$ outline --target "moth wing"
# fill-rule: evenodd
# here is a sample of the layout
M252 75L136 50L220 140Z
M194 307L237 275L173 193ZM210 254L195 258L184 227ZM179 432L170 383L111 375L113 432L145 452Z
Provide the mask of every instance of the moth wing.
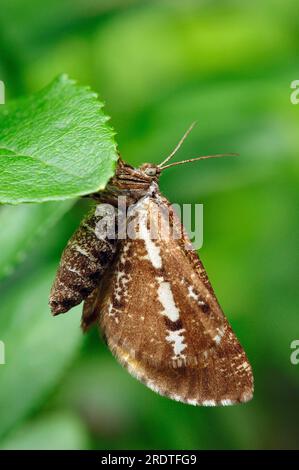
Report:
M244 352L220 308L205 271L179 221L166 199L158 194L156 198L148 196L139 201L130 217L138 221L137 226L138 238L122 240L119 253L113 267L103 280L102 294L96 305L95 313L99 318L100 327L112 352L131 374L155 391L176 400L197 405L227 405L251 400L253 391L253 379L250 365ZM154 228L156 239L152 239Z
M102 288L102 283L100 283L90 294L85 300L83 305L83 309L81 321L81 327L84 333L95 323L98 317L98 312L97 307L99 303L101 298Z

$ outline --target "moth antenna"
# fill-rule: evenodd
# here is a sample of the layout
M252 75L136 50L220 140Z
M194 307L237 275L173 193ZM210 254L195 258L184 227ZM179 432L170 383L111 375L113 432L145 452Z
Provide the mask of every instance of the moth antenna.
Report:
M229 156L239 156L239 154L237 153L227 153L225 154L219 154L204 156L197 157L181 161L172 163L167 165L161 166L159 164L159 167L161 171L165 169L170 167L179 165L183 164L197 161L206 159L215 158L219 158Z
M160 168L172 158L177 152L190 133L193 129L196 124L196 121L191 124L191 125L187 130L174 149L167 158L158 165L159 169Z

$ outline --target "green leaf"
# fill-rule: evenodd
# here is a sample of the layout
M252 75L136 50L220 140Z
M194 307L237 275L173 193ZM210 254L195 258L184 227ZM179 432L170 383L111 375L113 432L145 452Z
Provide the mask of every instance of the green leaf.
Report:
M79 420L73 414L67 413L56 413L52 415L49 414L40 419L28 423L9 435L1 444L0 448L6 450L81 450L86 448L88 439L85 430Z
M30 96L7 105L0 110L0 203L8 203L37 202L66 199L89 194L103 189L114 172L115 163L118 157L113 132L107 124L108 117L102 111L103 104L97 100L97 95L88 88L77 85L66 76L62 75L44 89Z
M0 227L5 227L5 230L0 230L0 279L11 274L18 263L24 259L36 241L50 229L71 206L76 201L72 200L60 202L49 202L42 204L27 204L15 206L3 206L0 210Z
M66 368L72 361L77 350L81 343L82 337L79 325L80 321L78 315L81 310L80 306L72 310L71 314L54 318L51 315L47 304L49 292L54 276L55 269L47 269L36 273L1 293L0 337L5 346L5 364L0 366L0 436L4 435L14 426L18 425L31 411L39 406L60 380Z

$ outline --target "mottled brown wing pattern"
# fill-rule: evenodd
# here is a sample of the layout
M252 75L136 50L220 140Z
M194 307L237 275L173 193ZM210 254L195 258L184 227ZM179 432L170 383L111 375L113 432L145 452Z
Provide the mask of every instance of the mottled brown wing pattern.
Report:
M245 402L251 399L253 391L253 381L251 368L244 352L222 312L207 277L204 269L195 252L190 249L190 242L183 230L179 239L167 235L168 227L164 209L169 207L169 203L157 192L154 196L149 195L141 199L131 212L131 219L136 221L138 235L137 239L127 239L121 242L120 250L114 265L104 277L101 289L101 295L96 296L97 301L85 306L85 317L98 317L101 329L112 352L130 373L156 392L182 402L201 405L228 405L238 402ZM170 229L179 234L182 228L177 216L171 210ZM157 239L153 240L146 214L154 215L151 219Z
M113 259L117 249L117 239L111 239L107 236L101 237L97 230L97 224L104 216L97 214L96 205L82 222L69 241L62 255L59 267L51 290L49 302L52 313L55 315L66 312L76 305L80 303L90 295L99 284L103 274Z

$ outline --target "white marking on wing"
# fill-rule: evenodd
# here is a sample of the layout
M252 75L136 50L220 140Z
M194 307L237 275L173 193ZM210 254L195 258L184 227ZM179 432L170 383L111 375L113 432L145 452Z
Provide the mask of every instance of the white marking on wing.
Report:
M120 264L118 267L118 270L116 274L114 293L115 297L117 301L121 301L122 296L126 301L128 297L128 284L131 279L131 275L128 273L123 269L121 269L121 264L125 263L127 258L127 254L130 246L129 242L123 246L123 250L120 256Z
M247 391L243 393L241 397L241 401L244 402L246 402L252 399L252 391Z
M177 401L177 402L181 402L182 401L182 397L179 395L175 394L171 394L170 397L171 399Z
M194 406L198 405L198 401L195 399L187 399L187 403Z
M167 330L168 334L166 337L167 341L172 344L174 354L173 359L184 358L185 358L185 354L181 354L184 349L186 348L186 344L184 344L184 338L183 334L185 331L185 329L181 329L179 330L173 331Z
M216 404L215 400L206 400L202 402L202 405L205 406L216 406Z
M200 299L198 295L194 292L193 286L188 286L188 297L193 299L198 302L199 305L205 305L205 302Z
M221 402L222 405L225 406L229 406L233 404L235 404L233 403L235 402L230 399L222 399Z
M127 299L127 285L130 279L130 275L123 271L118 271L117 274L116 279L116 283L114 293L117 300L120 301L122 296Z
M75 251L79 252L81 254L91 260L95 262L99 262L98 261L91 253L89 253L82 248L82 247L77 244L72 244L71 247L75 249Z
M168 282L162 281L163 278L158 277L157 279L159 283L158 292L158 298L164 309L161 313L166 316L173 322L177 321L180 317L180 313L178 309L175 304L175 303L171 289L170 283Z
M131 244L128 242L125 244L124 244L120 258L120 262L123 263L125 263L127 255L128 252Z
M161 389L152 381L148 381L147 384L148 387L155 392L159 394L161 394Z
M148 257L154 268L159 269L162 267L162 260L160 254L160 247L153 242L150 231L147 227L147 211L143 210L140 214L139 223L139 233L140 237L144 242Z
M243 368L246 369L250 368L249 364L247 363L249 362L243 362L242 365Z
M220 344L221 341L223 336L224 336L225 330L222 328L217 328L217 332L219 332L213 337L213 341L214 340L216 344Z
M114 319L117 324L119 321L116 315L117 313L115 309L113 307L112 303L109 303L108 308L108 316Z
M221 341L222 337L220 335L216 335L213 339L216 343L217 344L219 344Z
M68 265L66 265L66 269L69 271L79 275L80 276L83 274L81 273L77 270L76 269L71 267Z

